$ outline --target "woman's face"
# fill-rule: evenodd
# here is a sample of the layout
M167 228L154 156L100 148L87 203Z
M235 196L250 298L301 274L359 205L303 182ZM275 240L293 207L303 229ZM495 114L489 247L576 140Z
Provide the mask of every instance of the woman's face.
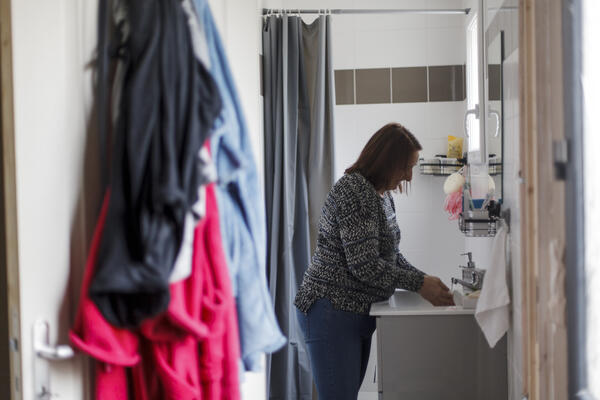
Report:
M410 182L412 179L412 173L413 169L417 164L419 156L418 151L413 153L410 157L408 164L407 169L399 172L393 187L396 188L400 186L403 181Z

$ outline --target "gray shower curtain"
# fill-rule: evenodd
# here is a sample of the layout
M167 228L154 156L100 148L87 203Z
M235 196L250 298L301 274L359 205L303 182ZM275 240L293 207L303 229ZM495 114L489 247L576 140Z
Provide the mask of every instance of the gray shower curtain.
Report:
M334 179L333 116L334 94L330 47L330 16L320 16L309 26L296 16L283 15L267 17L263 31L264 89L265 181L268 239L268 277L276 314L281 328L289 340L287 346L269 357L267 367L269 400L312 400L312 378L307 351L297 324L294 297L307 267L316 241L320 212Z

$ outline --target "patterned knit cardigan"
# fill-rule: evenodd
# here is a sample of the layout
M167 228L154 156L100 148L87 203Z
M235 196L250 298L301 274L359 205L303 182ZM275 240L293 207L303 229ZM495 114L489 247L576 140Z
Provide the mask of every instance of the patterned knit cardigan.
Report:
M334 186L330 192L322 210L316 249L295 299L295 306L305 314L316 300L322 298L328 298L336 309L368 315L371 303L385 300L391 296L396 288L418 291L422 286L425 274L410 264L399 251L400 230L397 224L393 200L389 191L383 197L377 193L371 183L359 173L351 173L343 176Z

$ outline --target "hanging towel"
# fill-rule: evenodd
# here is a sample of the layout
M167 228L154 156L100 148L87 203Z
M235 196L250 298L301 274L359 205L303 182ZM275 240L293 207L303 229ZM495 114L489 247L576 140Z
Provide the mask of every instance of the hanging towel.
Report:
M507 284L506 273L506 253L507 229L504 223L501 223L493 242L490 258L487 263L488 267L486 272L480 297L478 301L475 313L475 317L485 336L492 349L509 328L509 310L510 298Z

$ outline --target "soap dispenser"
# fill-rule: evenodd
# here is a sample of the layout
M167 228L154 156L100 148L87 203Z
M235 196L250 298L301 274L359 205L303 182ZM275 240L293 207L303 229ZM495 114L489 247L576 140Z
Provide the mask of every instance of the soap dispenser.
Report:
M468 257L467 268L475 268L475 263L472 258L472 252L468 252L466 253L465 253L460 254L464 256L466 255Z

